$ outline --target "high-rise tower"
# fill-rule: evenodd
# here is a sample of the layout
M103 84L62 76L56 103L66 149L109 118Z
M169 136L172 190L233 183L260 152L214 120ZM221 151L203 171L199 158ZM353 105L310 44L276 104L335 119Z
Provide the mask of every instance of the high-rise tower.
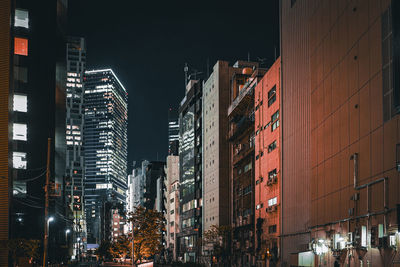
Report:
M102 216L101 211L106 202L121 203L125 203L126 199L127 181L127 95L126 90L115 74L111 69L104 69L100 70L85 71L85 88L84 99L85 111L84 126L85 172L85 208L87 223L88 239L88 243L100 243L100 233L105 229L100 229Z
M66 156L66 182L65 187L66 197L66 201L73 213L74 221L74 237L72 240L76 241L79 236L81 240L84 240L86 229L84 213L83 201L84 185L83 187L84 178L83 136L83 92L83 78L86 61L86 47L84 38L78 37L69 37L67 44L67 67L66 90L66 143L67 147ZM79 243L74 245L74 252L78 252Z

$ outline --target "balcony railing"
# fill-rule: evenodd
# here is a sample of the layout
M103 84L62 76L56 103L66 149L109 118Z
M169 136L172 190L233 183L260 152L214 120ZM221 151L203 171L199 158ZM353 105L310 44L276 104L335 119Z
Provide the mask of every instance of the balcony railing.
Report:
M253 94L255 85L254 83L252 84L249 82L248 82L244 85L243 89L241 89L238 96L237 96L229 107L228 110L228 116L234 115L234 112L237 107L242 103L242 101L247 103L251 98Z
M228 140L233 140L242 133L249 129L252 129L254 125L255 118L254 117L254 113L253 113L248 116L245 116L242 118L236 123L231 123L231 125L228 134Z

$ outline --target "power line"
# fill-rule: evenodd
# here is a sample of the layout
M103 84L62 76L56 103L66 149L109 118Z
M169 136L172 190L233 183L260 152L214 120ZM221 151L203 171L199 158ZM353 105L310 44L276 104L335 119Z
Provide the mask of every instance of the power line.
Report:
M30 204L24 202L19 199L14 198L14 200L18 202L23 205L39 209L43 209L43 207L38 206Z

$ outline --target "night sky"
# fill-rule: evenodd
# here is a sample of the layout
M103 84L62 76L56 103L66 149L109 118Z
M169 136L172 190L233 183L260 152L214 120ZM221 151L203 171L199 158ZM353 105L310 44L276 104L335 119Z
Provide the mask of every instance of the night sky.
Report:
M239 2L235 1L214 1L209 3L205 1L139 1L115 0L111 1L99 0L69 0L69 35L85 36L87 44L87 69L111 67L124 85L128 92L129 103L128 124L128 163L130 171L133 160L139 161L143 159L154 160L165 160L167 153L167 113L169 107L177 107L184 96L184 65L187 61L191 73L195 70L206 72L208 58L210 63L210 69L218 59L227 60L233 63L238 59L246 61L250 53L250 60L256 61L258 57L266 59L265 66L270 66L274 62L275 52L279 55L279 0L272 0Z

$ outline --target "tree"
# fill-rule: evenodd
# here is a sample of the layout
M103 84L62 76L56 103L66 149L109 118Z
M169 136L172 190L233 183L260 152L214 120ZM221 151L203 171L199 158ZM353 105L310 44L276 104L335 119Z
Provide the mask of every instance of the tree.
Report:
M101 243L97 249L96 248L95 254L99 256L100 258L105 259L110 259L112 258L112 254L110 253L111 247L112 245L110 241L106 240L102 240Z
M131 240L128 236L122 235L118 237L116 241L113 242L113 249L115 250L119 257L123 257L124 259L131 254Z
M19 258L24 257L28 257L30 262L32 262L38 259L39 259L39 251L40 241L38 240L31 240L19 238L20 239L12 239L8 240L6 245L11 254L13 262L13 266L16 266L17 263Z
M229 242L230 240L232 230L229 225L211 225L209 230L208 230L203 233L203 240L204 250L208 251L212 258L212 262L218 262L227 263L230 252Z
M129 214L130 216L129 220L133 225L134 254L134 261L136 264L139 260L140 264L144 258L148 258L152 257L156 254L161 252L162 248L162 232L164 231L163 214L160 212L151 210L140 206L136 208L135 212Z

